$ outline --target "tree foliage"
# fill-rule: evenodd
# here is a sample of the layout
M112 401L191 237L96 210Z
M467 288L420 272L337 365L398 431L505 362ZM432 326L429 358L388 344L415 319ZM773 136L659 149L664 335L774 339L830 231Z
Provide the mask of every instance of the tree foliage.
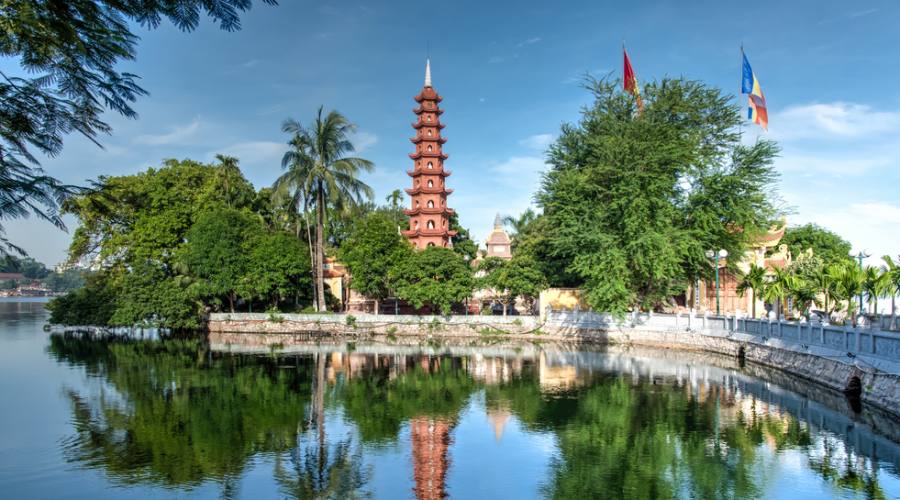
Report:
M407 259L396 262L390 271L389 278L394 284L396 293L398 297L411 303L417 308L427 307L433 311L439 311L444 314L450 314L453 305L471 296L475 283L472 269L462 257L449 248L437 247L429 247L421 251L412 252Z
M166 161L164 167L129 176L101 178L92 190L69 201L65 208L81 221L70 248L70 260L88 262L99 267L103 285L114 292L113 310L105 324L128 325L151 323L176 328L197 328L206 309L218 309L225 302L232 311L240 298L250 306L255 299L273 307L288 297L298 298L309 283L309 259L299 240L279 227L268 228L266 218L253 212L260 198L241 173L235 161L222 156L218 164L208 165L190 161ZM70 302L60 300L57 308L63 310ZM60 313L59 318L72 318Z
M787 228L780 243L787 245L790 251L795 258L799 256L808 249L812 249L814 255L822 259L826 265L850 260L851 244L840 236L833 232L814 224L808 224L800 226Z
M390 278L391 268L397 263L410 259L413 251L410 245L398 232L395 222L387 212L375 211L356 221L344 245L340 247L339 258L349 269L351 276L350 287L361 294L379 301L389 296L393 290L393 283Z
M308 129L295 120L289 119L283 123L282 130L291 136L289 143L290 149L283 155L282 166L285 171L274 183L276 193L294 200L294 207L315 207L316 224L313 267L316 271L316 303L319 311L326 310L323 274L319 270L323 269L324 257L326 212L330 208L341 212L371 199L373 195L372 189L358 177L364 172L371 172L374 167L371 161L350 155L356 150L348 137L355 129L355 125L337 111L324 112L324 107L320 107L316 117Z
M532 302L546 286L546 280L537 263L527 255L516 255L508 261L494 257L489 257L482 262L480 269L486 273L481 281L484 286L493 290L497 295L504 306L503 311L505 316L509 305L519 297L524 297Z
M99 145L99 136L112 131L102 115L109 110L128 118L137 117L131 103L148 93L136 83L139 76L116 69L119 62L135 58L138 36L132 32L133 23L148 28L157 28L165 17L183 31L192 31L198 26L201 14L205 13L227 31L240 29L240 14L251 7L252 0L111 1L107 0L73 0L61 1L11 0L0 3L0 55L18 59L22 75L0 73L0 219L22 218L32 214L65 229L58 209L64 200L79 191L43 173L36 155L56 156L62 151L64 136L74 132ZM0 224L0 252L23 251L3 237L3 228ZM263 0L273 5L275 0Z
M548 169L536 198L547 220L546 252L583 286L588 304L599 310L621 312L635 307L652 308L681 292L692 280L712 274L712 266L704 254L708 248L725 249L732 255L741 255L751 239L768 229L777 212L770 190L777 176L771 164L779 149L770 141L762 140L749 147L741 144L738 132L739 111L721 91L696 81L670 78L644 87L645 109L637 114L633 98L619 90L619 82L608 80L593 81L588 85L596 101L583 111L580 123L564 125L556 143L550 148Z

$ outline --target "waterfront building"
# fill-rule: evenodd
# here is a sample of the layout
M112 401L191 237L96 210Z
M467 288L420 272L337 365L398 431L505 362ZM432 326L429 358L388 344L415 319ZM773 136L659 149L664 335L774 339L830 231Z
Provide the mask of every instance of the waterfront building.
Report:
M451 238L457 233L449 228L450 218L455 212L447 206L447 197L453 190L446 187L445 180L452 173L444 168L444 162L449 156L441 150L446 140L440 133L444 126L440 121L440 116L444 111L438 106L442 99L432 85L429 59L426 65L424 87L414 99L419 104L413 111L417 116L417 121L412 125L416 132L416 136L410 139L415 146L415 151L408 156L414 161L414 168L406 172L412 179L412 187L405 190L411 196L411 207L403 211L410 217L410 227L402 233L413 245L416 249L423 249L429 246L452 247Z

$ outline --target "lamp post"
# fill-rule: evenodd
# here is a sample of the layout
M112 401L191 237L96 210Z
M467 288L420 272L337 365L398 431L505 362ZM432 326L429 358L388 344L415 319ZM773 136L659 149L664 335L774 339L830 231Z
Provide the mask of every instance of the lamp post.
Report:
M706 253L707 258L714 260L715 272L716 309L716 315L720 316L720 297L719 288L720 284L719 273L719 260L727 257L728 253L725 249L721 249L717 252L712 250L707 250Z
M857 259L861 270L863 269L863 260L871 256L865 249L860 249L855 255L851 253L851 257ZM860 291L859 298L859 313L862 314L864 313L863 297L863 293L864 292Z

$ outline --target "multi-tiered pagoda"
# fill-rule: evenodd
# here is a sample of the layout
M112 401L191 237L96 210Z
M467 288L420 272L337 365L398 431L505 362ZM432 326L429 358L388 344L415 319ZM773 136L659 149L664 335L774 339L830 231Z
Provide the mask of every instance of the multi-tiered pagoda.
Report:
M451 247L451 237L457 233L449 228L449 218L455 212L447 206L447 197L453 191L445 187L445 180L451 173L442 167L448 155L442 152L442 146L447 140L440 135L444 125L440 123L439 116L444 112L437 106L442 99L431 85L430 60L426 64L424 88L414 99L420 104L413 111L419 118L413 125L417 135L410 139L417 149L409 155L414 161L414 169L406 172L413 180L412 188L404 190L411 196L411 208L404 211L410 218L410 229L402 232L417 249L423 249L429 246Z

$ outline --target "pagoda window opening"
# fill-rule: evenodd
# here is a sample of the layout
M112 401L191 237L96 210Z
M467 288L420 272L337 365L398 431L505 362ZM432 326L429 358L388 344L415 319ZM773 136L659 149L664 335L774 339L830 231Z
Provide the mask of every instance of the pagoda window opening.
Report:
M433 169L433 164L432 162L428 162L427 164L427 168L429 169Z
M415 205L416 208L420 207L419 206L419 202L420 201L416 200Z
M417 220L415 221L414 222L414 229L418 230L418 228L419 224Z
M433 247L436 245L432 242L429 242L427 246L429 247Z
M427 222L427 229L435 229L435 225L432 219Z
M429 200L427 203L427 207L430 208L434 208L434 202L433 200Z
M427 185L428 188L433 187L433 182L432 180L428 180Z
M432 135L432 130L429 129L427 132L427 135L430 136Z
M427 151L430 152L432 151L432 147L430 144L427 148Z

